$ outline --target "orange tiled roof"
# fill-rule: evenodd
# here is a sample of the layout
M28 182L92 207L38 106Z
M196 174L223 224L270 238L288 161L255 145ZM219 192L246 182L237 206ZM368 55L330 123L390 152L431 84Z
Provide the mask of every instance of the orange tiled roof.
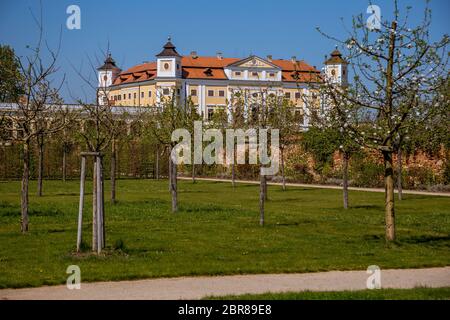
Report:
M183 78L190 79L213 79L217 80L222 79L226 80L227 78L223 69L224 68L196 68L184 67L183 65Z
M186 79L227 79L223 68L242 59L236 58L225 58L219 59L216 57L201 57L183 56L181 60L182 70L182 77ZM272 63L282 69L282 81L290 82L294 82L298 81L302 82L315 81L320 78L320 71L309 65L303 61L298 61L294 63L290 60L271 60ZM134 66L120 73L112 84L116 85L151 80L156 78L156 62L150 62Z

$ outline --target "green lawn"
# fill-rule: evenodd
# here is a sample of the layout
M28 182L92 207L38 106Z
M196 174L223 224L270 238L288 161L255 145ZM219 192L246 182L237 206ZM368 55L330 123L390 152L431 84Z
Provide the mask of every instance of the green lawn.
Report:
M450 300L450 287L445 287L443 288L425 288L403 289L390 289L372 290L350 291L310 292L312 291L298 292L275 293L251 294L232 296L212 297L206 297L203 299L212 300Z
M229 183L199 182L194 185L189 181L180 181L179 186L180 213L171 214L167 181L135 180L118 180L118 204L113 206L106 202L107 250L101 257L86 253L77 257L75 253L79 182L44 181L44 197L38 199L35 195L36 183L32 182L30 188L30 232L25 235L20 234L19 182L0 182L0 287L21 287L65 283L67 275L66 267L73 264L80 265L82 281L118 280L168 276L258 273L305 272L332 270L364 269L374 264L384 268L430 267L450 265L450 198L413 195L405 195L405 200L397 203L397 222L398 242L387 247L384 241L383 193L350 192L351 210L341 210L341 194L339 190L291 188L284 192L277 186L269 186L269 201L266 206L266 227L258 226L258 185L239 184L234 191ZM86 243L90 245L91 217L90 196L87 196L84 226ZM122 250L114 250L114 244L121 239L125 246ZM106 200L109 195L107 187Z

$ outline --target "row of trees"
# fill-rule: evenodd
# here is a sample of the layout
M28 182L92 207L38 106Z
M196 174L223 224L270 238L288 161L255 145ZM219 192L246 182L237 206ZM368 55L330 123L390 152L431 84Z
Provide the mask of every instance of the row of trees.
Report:
M393 152L397 152L401 161L401 152L411 139L419 128L439 127L445 133L447 129L448 107L447 35L437 42L431 42L429 38L430 11L426 9L423 24L414 28L409 28L407 19L401 20L396 1L392 21L383 21L379 30L371 31L365 27L362 15L355 18L347 38L339 39L323 34L348 50L347 58L354 75L352 84L340 87L325 77L319 81L311 78L309 91L315 91L321 96L322 106L308 94L302 96L309 114L319 114L314 119L313 126L322 131L332 133L328 138L338 145L343 155L343 198L344 208L348 208L348 163L352 154L362 146L379 151L383 157L385 173L385 203L386 241L395 241L394 180ZM2 129L13 132L20 132L14 137L23 144L23 171L21 197L21 232L28 232L28 195L30 142L36 141L39 148L39 170L38 195L42 195L42 160L46 137L58 132L62 133L63 141L70 145L69 127L79 124L78 136L82 138L88 152L100 153L111 149L111 202L116 202L116 170L117 144L131 126L136 127L140 134L154 140L157 146L171 154L177 142L172 140L172 133L179 128L186 128L193 134L195 122L203 118L191 100L180 100L174 95L169 99L164 100L155 108L118 109L106 99L100 105L98 97L108 97L107 88L100 88L81 72L77 71L81 79L87 83L95 93L96 98L93 103L78 98L78 104L83 108L75 110L64 105L58 94L60 85L53 85L52 80L57 71L56 62L59 50L54 51L48 50L51 62L43 64L41 39L27 58L16 57L8 47L2 47L2 63L10 70L0 86L8 92L3 98L16 103L14 109L2 115ZM284 151L289 144L298 143L299 131L298 119L292 105L269 89L261 89L260 92L234 92L226 110L218 111L204 128L212 127L219 128L224 132L228 129L252 130L279 129L281 172L285 190L284 165ZM178 211L177 178L177 167L169 156L169 188L172 198L172 212ZM260 224L264 226L265 202L268 198L266 177L260 165ZM93 203L94 232L98 200L94 196ZM235 157L231 164L232 185L235 186ZM196 166L192 164L192 179L195 184ZM309 141L309 146L321 147L314 139ZM91 71L97 72L91 63ZM97 184L94 180L94 195ZM93 248L97 241L93 238ZM41 36L43 28L39 25Z

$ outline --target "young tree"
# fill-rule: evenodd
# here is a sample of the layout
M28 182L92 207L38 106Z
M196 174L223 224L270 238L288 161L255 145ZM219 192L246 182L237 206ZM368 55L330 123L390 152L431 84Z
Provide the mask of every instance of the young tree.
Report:
M392 21L382 20L380 29L371 30L366 27L365 20L361 14L354 18L352 29L348 33L348 38L342 40L323 34L348 49L347 59L354 74L353 82L347 87L336 86L330 79L325 79L324 93L331 104L345 119L349 113L364 116L364 121L348 124L349 129L358 143L380 151L384 159L385 182L385 225L386 241L396 240L395 224L393 162L394 143L399 131L409 123L406 119L413 116L420 100L428 101L433 93L443 85L440 74L447 74L447 54L446 47L449 41L448 36L444 36L440 41L431 42L429 38L430 11L427 6L421 25L412 28L407 25L411 7L406 9L406 15L402 18L396 1L395 1Z
M279 130L280 160L282 180L282 189L286 191L285 166L285 150L289 145L294 143L298 136L301 128L297 112L293 104L283 97L273 94L268 96L268 103L271 107L271 111L269 116L269 120L272 128L275 128Z
M173 161L171 156L172 150L175 146L176 142L172 141L172 134L175 129L184 128L187 119L186 114L192 111L186 107L186 104L182 105L176 96L174 91L171 97L164 97L161 93L161 98L160 105L153 107L146 113L144 122L147 126L147 130L153 135L160 145L166 146L169 155L168 159L169 163L169 192L171 193L172 201L172 212L177 212L178 210L177 175L177 166Z
M223 124L224 124L225 128L235 130L240 129L244 130L247 126L247 122L248 114L246 107L245 96L244 97L245 91L238 90L232 93L230 101L227 102L228 106L228 111L227 118L221 120ZM233 145L234 151L234 157L231 161L231 177L232 187L235 188L236 184L235 182L236 178L236 144Z
M35 19L39 34L38 40L36 46L30 48L30 55L21 58L16 56L13 63L13 67L8 68L14 72L10 77L10 84L5 85L6 89L11 91L4 95L12 102L14 102L17 107L4 115L6 122L12 126L5 128L9 131L18 131L17 140L23 145L23 169L21 189L21 232L26 233L29 227L28 203L29 187L30 163L30 153L32 141L39 135L49 135L61 130L65 125L65 121L64 116L59 117L58 114L64 115L64 111L61 105L55 105L52 99L57 92L61 85L53 87L50 84L57 71L56 63L59 52L59 47L54 51L46 45L48 56L44 57L43 42L42 10L41 9L40 20ZM42 126L38 125L41 119L45 119L46 125ZM17 81L13 78L20 78L19 82L20 89L17 89ZM17 65L21 76L17 76ZM61 84L65 81L62 79Z
M41 112L36 115L33 123L36 134L35 138L36 138L38 153L38 165L37 196L41 197L43 193L43 182L44 160L44 151L45 143L48 137L64 128L71 115L74 115L66 108L62 108L63 102L58 93L60 89L51 88L49 83L40 83L39 95L41 96L35 100L43 104L48 104L52 106L53 114L45 113ZM47 107L39 107L42 109ZM54 128L51 130L48 128Z

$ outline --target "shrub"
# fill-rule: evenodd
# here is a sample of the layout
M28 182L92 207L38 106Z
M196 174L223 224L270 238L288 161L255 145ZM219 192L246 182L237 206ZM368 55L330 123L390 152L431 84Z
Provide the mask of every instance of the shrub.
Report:
M367 159L363 156L356 156L351 159L350 164L350 176L352 180L352 185L359 187L379 187L383 186L384 169L383 164L374 162L373 160Z

